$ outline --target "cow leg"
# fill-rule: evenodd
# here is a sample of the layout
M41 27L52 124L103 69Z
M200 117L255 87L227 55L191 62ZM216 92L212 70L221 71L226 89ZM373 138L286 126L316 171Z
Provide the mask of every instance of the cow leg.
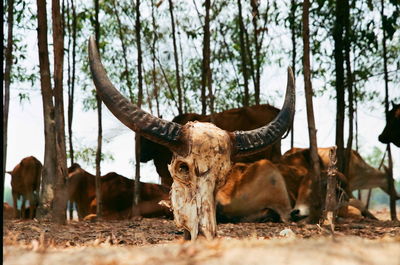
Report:
M27 218L26 217L26 210L25 206L26 200L25 196L22 196L21 212L20 212L22 220L23 219Z
M34 217L34 211L36 210L34 210L36 203L35 199L34 198L33 193L30 193L28 196L29 206L30 204L29 208L30 212L29 213L29 219L33 219ZM25 212L24 214L26 215ZM26 219L26 216L25 217Z
M19 218L18 207L17 203L18 201L18 196L16 192L12 192L13 201L14 213L14 218L18 219Z
M74 202L70 200L69 203L69 219L72 220L73 220L73 210Z

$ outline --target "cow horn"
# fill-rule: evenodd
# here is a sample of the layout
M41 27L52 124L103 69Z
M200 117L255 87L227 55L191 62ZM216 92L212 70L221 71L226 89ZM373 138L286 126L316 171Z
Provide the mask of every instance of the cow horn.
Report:
M112 113L124 124L132 130L153 141L163 145L175 151L175 146L179 143L182 132L181 125L174 122L167 121L156 117L144 111L124 97L114 86L109 79L105 70L102 64L94 37L93 36L89 38L89 54L90 68L97 92L101 99Z
M275 119L265 126L249 131L237 131L233 132L233 145L234 149L232 153L234 157L240 157L249 155L260 152L279 139L291 126L295 110L295 85L293 73L290 67L288 69L288 80L284 104L281 110Z

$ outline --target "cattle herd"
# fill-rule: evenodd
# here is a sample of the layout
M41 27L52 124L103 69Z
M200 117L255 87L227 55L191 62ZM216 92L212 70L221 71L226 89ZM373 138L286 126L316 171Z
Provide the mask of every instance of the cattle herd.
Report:
M229 110L209 116L191 113L178 116L170 122L152 116L126 100L113 86L107 77L93 39L89 40L90 65L95 85L101 98L114 115L124 124L142 136L141 155L141 162L153 160L161 180L161 185L140 182L141 201L133 208L134 181L114 172L101 176L101 189L103 213L103 219L126 219L134 216L174 218L176 225L184 230L186 238L194 239L201 234L209 238L216 236L216 222L262 222L266 221L293 222L318 222L324 208L323 201L318 199L326 193L327 170L330 162L329 155L330 148L319 148L318 152L321 171L321 183L315 183L311 175L312 165L309 148L294 148L281 155L280 138L289 128L293 118L295 99L293 76L289 68L285 102L281 111L269 105L260 105ZM389 193L387 172L376 169L367 164L356 151L351 150L348 174L337 173L338 180L337 193L343 194L338 213L345 216L349 209L369 217L372 216L359 200L352 196L352 191L378 187ZM42 164L34 156L24 158L10 173L14 207L4 204L4 217L25 218L34 218L39 201ZM95 218L96 206L95 176L82 169L79 164L73 164L68 170L67 187L70 205L76 205L79 220ZM400 148L400 105L393 104L393 108L388 114L386 127L378 139L384 143L393 143ZM22 210L17 210L17 200L22 197ZM29 208L24 207L27 199L29 203ZM320 185L321 189L315 189L316 185Z

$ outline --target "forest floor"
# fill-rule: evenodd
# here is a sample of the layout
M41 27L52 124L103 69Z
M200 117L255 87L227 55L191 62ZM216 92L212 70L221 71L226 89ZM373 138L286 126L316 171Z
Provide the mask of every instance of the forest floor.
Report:
M389 264L400 265L400 222L389 221L389 214L387 208L373 212L381 221L366 219L356 220L341 220L336 225L333 236L326 226L303 224L261 223L219 224L217 238L211 241L201 239L195 242L183 241L183 233L177 229L172 220L139 218L134 220L101 222L69 221L67 225L57 225L47 221L37 221L3 220L3 264L93 264L97 265L126 264L263 264L271 263L276 264Z

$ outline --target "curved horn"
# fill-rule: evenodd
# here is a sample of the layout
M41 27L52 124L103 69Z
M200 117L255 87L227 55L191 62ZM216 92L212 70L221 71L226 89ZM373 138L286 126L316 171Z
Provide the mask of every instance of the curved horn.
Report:
M284 104L281 110L275 119L268 124L260 128L248 131L236 131L232 133L234 150L233 156L238 157L250 155L261 151L279 139L291 126L295 111L295 86L293 73L290 67L288 69L288 80Z
M142 110L123 96L114 86L109 79L101 61L95 41L93 36L89 38L89 54L90 68L97 92L101 99L112 113L124 124L132 130L153 141L166 146L169 148L174 149L174 145L178 142L182 133L181 126L179 124L158 118Z

